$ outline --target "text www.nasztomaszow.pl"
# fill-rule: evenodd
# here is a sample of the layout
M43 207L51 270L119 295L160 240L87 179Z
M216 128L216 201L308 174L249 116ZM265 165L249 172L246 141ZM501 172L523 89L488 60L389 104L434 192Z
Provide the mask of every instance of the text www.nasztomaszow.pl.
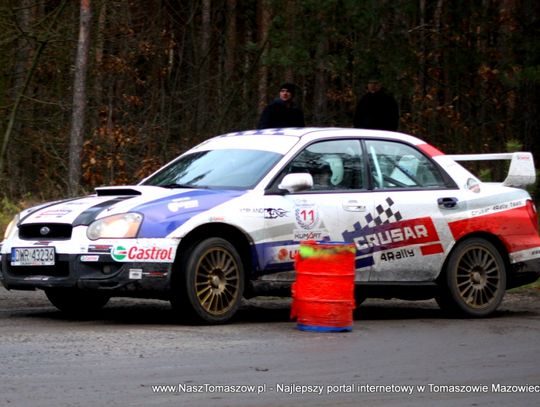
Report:
M291 394L315 394L319 395L337 393L402 393L410 395L417 393L499 393L540 393L540 385L513 385L495 384L487 385L483 384L473 385L438 385L434 384L420 385L382 385L360 384L322 385L282 384L269 385L265 384L253 385L222 385L205 383L201 384L155 385L151 386L153 393L249 393L260 394L268 392Z

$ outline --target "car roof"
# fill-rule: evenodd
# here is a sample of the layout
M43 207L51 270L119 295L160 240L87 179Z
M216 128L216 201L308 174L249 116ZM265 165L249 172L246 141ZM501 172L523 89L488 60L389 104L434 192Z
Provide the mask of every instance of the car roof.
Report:
M405 141L415 145L425 144L425 142L413 136L402 133L379 130L357 129L355 128L305 127L303 128L281 128L250 130L233 132L211 138L191 149L190 152L214 149L228 149L232 148L253 149L272 151L283 154L290 150L295 144L301 141L307 142L319 139L334 138L348 138L353 137L374 138Z

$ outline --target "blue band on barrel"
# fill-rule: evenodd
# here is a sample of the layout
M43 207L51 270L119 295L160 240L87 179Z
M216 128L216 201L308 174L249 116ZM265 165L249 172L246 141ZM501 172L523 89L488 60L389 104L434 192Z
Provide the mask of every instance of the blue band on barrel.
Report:
M347 332L352 331L352 326L340 327L334 327L316 326L300 324L297 324L297 328L300 330L304 331L321 332Z

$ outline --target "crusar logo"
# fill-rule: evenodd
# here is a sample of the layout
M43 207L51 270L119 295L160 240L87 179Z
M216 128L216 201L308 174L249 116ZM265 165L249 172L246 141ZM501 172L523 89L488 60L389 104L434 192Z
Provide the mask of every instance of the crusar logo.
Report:
M358 250L375 249L388 249L417 244L432 242L438 240L437 233L431 220L425 219L421 220L416 220L415 223L408 221L398 222L386 225L377 229L366 230L364 234L354 239Z
M164 248L154 247L148 247L132 246L128 248L120 245L114 247L111 252L111 255L114 260L120 262L132 261L147 262L172 262L174 259L174 252L172 247Z

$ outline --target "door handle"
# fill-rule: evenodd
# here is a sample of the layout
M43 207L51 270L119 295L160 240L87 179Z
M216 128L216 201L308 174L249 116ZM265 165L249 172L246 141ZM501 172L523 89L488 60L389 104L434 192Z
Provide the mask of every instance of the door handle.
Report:
M358 201L356 200L349 200L342 203L344 209L348 211L361 212L367 211L366 210L366 206Z
M458 201L459 200L455 197L445 197L437 199L438 205L441 208L447 209L451 209L456 208Z

